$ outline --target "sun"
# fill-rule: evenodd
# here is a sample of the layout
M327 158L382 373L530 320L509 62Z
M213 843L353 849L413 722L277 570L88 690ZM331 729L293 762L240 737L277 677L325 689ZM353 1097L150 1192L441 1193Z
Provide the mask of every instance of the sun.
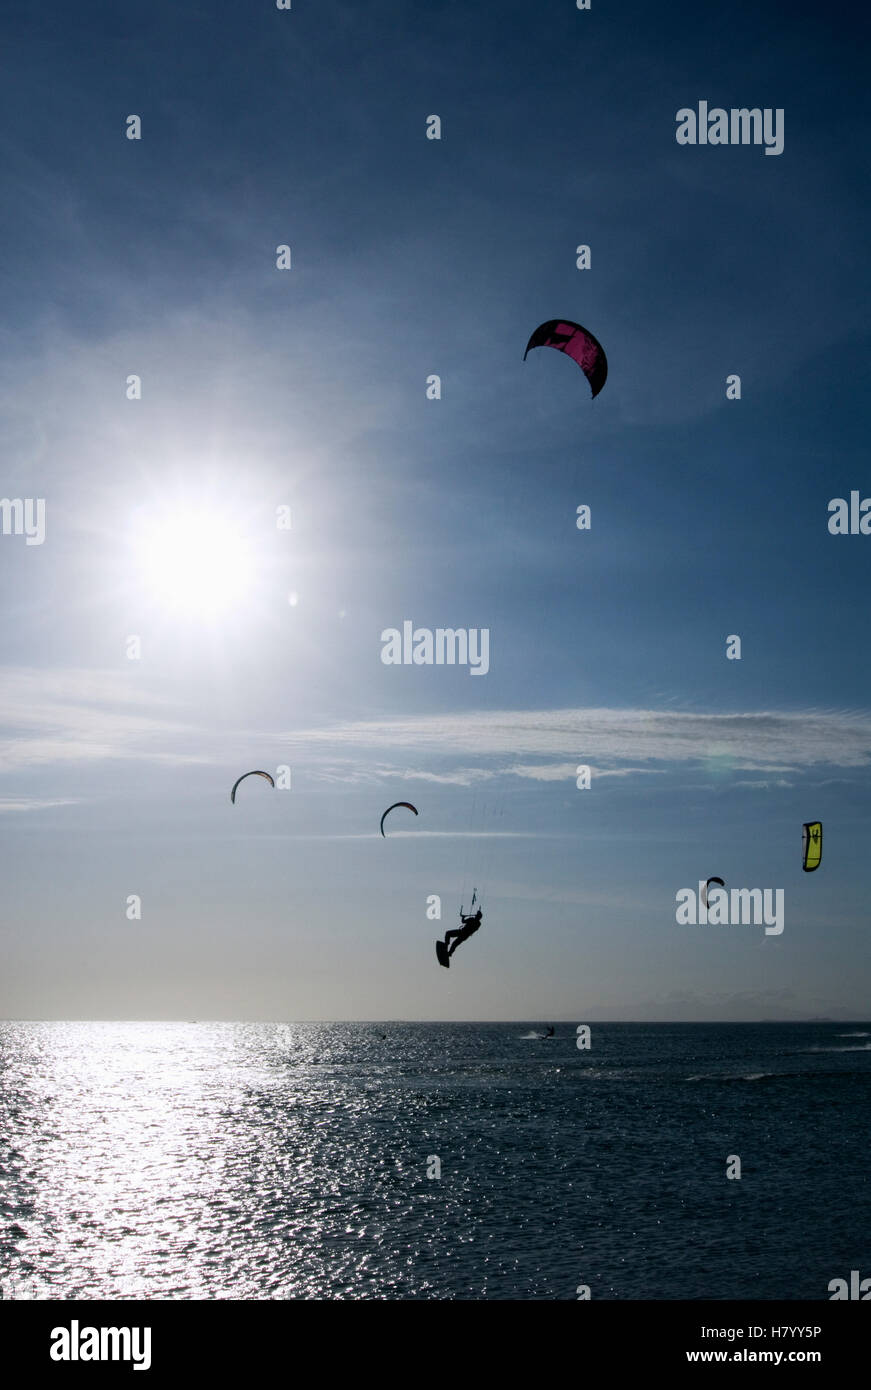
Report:
M214 618L230 613L244 603L251 590L252 564L248 546L241 527L233 518L218 511L191 507L165 514L139 518L133 540L133 550L140 581L150 597L165 610L189 618Z

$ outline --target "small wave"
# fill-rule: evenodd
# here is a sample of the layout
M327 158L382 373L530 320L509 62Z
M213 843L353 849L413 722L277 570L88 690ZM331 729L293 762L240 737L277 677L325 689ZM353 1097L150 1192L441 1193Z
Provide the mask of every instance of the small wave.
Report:
M777 1073L766 1073L739 1074L713 1073L687 1076L686 1081L714 1080L723 1082L738 1081L754 1081L778 1075Z
M836 1037L847 1038L862 1038L871 1037L871 1033L864 1031L858 1031L856 1032L840 1033L835 1035Z
M871 1051L871 1043L865 1043L865 1044L854 1046L830 1047L820 1046L803 1049L806 1052L818 1053L833 1052L839 1053L844 1052L856 1052Z

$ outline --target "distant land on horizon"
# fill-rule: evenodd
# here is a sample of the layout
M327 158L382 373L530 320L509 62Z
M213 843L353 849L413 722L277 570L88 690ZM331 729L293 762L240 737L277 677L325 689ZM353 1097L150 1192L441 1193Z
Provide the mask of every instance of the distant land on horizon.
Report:
M545 1021L555 1025L577 1026L577 1019L536 1016L526 1018L502 1019L381 1019L375 1018L353 1019L255 1019L233 1018L193 1019L113 1018L4 1018L1 1023L34 1023L53 1022L69 1024L85 1023L146 1024L206 1024L261 1024L291 1027L296 1024L333 1025L367 1025L476 1026L519 1025ZM815 1016L808 1018L783 1018L698 1020L664 1019L593 1019L587 1020L597 1026L630 1025L659 1027L688 1026L704 1027L821 1024L858 1025L871 1023L870 1019Z

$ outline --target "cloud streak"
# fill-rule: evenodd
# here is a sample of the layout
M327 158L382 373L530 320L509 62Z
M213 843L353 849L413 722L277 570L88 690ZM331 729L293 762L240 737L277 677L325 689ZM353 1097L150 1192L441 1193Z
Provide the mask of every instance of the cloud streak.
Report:
M62 799L43 799L6 797L8 798L0 798L0 814L7 813L22 813L73 805L79 804L77 800L72 798Z
M545 783L574 778L578 763L590 765L594 778L627 778L664 772L678 765L694 765L719 776L737 773L766 774L765 780L739 780L738 786L785 786L784 775L813 768L858 769L871 765L871 715L863 711L762 711L743 714L641 709L566 708L555 710L507 710L340 722L332 726L255 734L260 746L274 744L276 761L290 753L309 777L329 783L381 783L390 780L468 787L508 776ZM120 760L216 765L225 760L227 747L251 742L251 731L199 728L177 718L174 703L124 672L17 668L0 673L0 707L4 712L0 743L0 770Z
M480 758L570 756L580 762L601 761L600 776L618 769L621 763L646 764L708 763L724 770L783 773L797 771L813 765L862 768L871 764L871 716L865 712L819 711L763 711L745 714L594 708L545 711L506 711L339 723L331 728L283 734L284 744L313 751L319 746L373 753L406 751L449 758L475 753ZM568 764L554 771L511 763L501 771L546 779L567 774ZM465 768L464 777L486 775L485 769ZM627 772L655 769L634 767L619 770Z
M10 772L21 768L106 761L124 758L199 762L211 760L190 748L191 726L168 717L170 702L154 693L143 691L126 672L71 669L40 670L28 668L11 668L0 672L0 708L3 712L3 736L0 740L0 772Z

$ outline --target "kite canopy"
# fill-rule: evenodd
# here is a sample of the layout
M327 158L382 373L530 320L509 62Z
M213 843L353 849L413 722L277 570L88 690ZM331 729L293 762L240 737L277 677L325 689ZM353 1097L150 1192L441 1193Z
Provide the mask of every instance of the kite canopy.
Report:
M235 783L231 791L231 802L235 803L236 790L242 781L251 776L257 776L263 778L268 781L274 789L275 784L271 775L267 772L259 770L253 770L242 775Z
M810 872L815 870L820 866L822 851L822 822L817 822L804 823L802 840L803 848L803 870Z
M399 807L403 807L408 809L413 812L416 816L419 814L416 808L410 803L401 801L393 804L384 812L381 818L380 827L382 836L386 838L384 828L384 822L388 814L395 809Z
M607 376L607 359L603 348L594 335L577 323L565 320L552 320L544 323L537 328L529 339L524 356L524 360L531 349L543 346L551 347L568 355L580 366L590 384L593 398L601 391Z
M703 895L704 906L708 908L708 889L712 883L725 888L725 884L723 879L716 876L712 876L707 879Z

